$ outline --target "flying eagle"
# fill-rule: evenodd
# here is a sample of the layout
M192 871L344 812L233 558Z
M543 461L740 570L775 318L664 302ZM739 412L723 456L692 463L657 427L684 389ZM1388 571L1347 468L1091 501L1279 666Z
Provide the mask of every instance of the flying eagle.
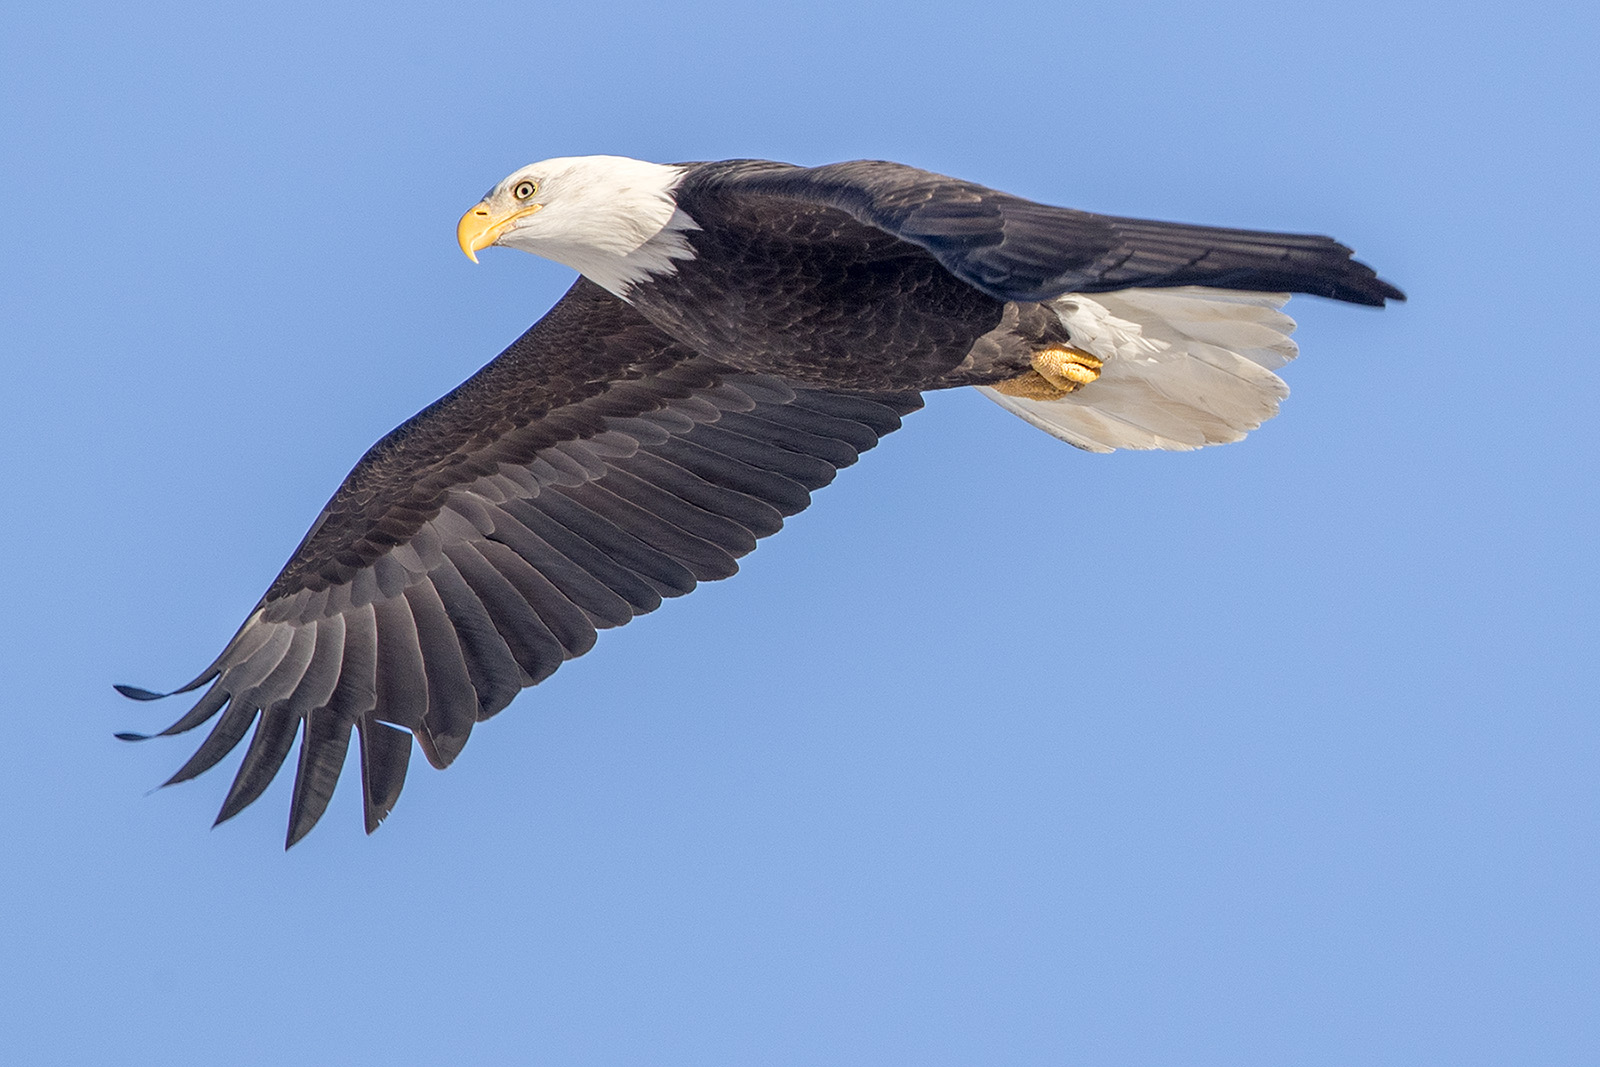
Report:
M469 258L492 244L521 249L573 267L581 276L550 312L478 373L382 439L357 463L230 643L182 692L210 688L163 736L189 730L221 713L209 736L168 784L200 775L255 731L217 821L227 820L263 793L302 731L286 843L295 844L324 813L356 731L368 833L386 817L400 794L414 736L430 763L443 769L461 752L473 727L594 644L597 634L737 570L737 561L921 404L920 392L970 385L1045 431L1085 450L1184 449L1237 440L1275 414L1288 389L1272 371L1296 356L1291 320L1278 310L1292 291L1374 306L1404 296L1333 239L1119 218L1054 207L891 162L861 161L809 168L755 160L666 165L597 155L546 160L511 173L461 218L457 238ZM120 685L135 700L165 695Z

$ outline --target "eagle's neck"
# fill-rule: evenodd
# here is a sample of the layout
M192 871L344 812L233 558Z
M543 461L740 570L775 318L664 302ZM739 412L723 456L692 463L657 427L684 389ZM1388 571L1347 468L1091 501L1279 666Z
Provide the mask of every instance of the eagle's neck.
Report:
M687 168L612 156L592 156L546 161L549 201L525 232L511 232L501 242L567 265L618 296L626 297L633 287L653 276L676 271L676 261L694 256L685 234L700 227L678 207L673 192Z
M701 228L685 211L675 207L666 219L648 238L628 252L620 255L608 254L569 260L569 264L590 279L625 300L633 288L640 283L657 276L676 273L678 260L693 259L696 254L687 237L688 232Z

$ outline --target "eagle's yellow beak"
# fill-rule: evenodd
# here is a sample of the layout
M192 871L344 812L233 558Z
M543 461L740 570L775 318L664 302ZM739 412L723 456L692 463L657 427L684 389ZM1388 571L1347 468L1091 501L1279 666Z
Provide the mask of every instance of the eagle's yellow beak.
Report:
M495 243L504 231L516 220L537 212L543 206L537 204L497 216L485 202L481 202L461 217L457 229L458 244L469 259L478 263L476 252Z

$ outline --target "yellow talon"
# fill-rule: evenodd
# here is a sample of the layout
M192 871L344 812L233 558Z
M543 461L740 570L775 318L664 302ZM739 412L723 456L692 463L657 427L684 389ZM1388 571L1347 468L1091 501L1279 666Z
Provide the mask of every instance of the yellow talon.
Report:
M1099 358L1077 349L1062 347L1053 347L1036 351L1032 357L1032 369L1015 378L992 385L994 389L1002 394L1037 400L1055 400L1074 392L1095 381L1100 375L1104 363Z
M1058 400L1067 392L1052 384L1036 371L1028 370L1018 377L993 384L989 387L1002 394L1033 400Z
M1093 382L1100 376L1103 364L1099 358L1077 349L1061 347L1053 347L1034 352L1032 359L1033 369L1067 394Z

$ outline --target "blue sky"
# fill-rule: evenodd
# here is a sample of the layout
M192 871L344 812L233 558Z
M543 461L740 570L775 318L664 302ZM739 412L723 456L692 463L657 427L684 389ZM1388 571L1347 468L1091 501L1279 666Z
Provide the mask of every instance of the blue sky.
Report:
M883 1064L1579 1064L1600 1059L1600 732L1596 646L1594 256L1597 240L1596 17L1580 4L1150 4L476 5L468 11L330 2L247 9L21 2L0 16L0 193L9 207L0 272L8 565L1 586L0 1046L16 1064ZM940 395L724 581L617 631L482 728L449 772L415 766L398 809L376 836L363 837L352 770L316 833L285 855L286 778L231 824L208 830L231 771L150 795L192 749L191 739L124 746L111 733L162 726L181 709L123 702L109 684L174 685L211 660L365 447L483 363L558 298L570 275L528 256L493 251L474 269L453 245L454 219L504 173L537 158L594 151L649 158L897 159L1056 203L1122 214L1335 234L1412 296L1383 313L1297 298L1301 348L1282 416L1240 444L1196 454L1087 456L970 395Z

